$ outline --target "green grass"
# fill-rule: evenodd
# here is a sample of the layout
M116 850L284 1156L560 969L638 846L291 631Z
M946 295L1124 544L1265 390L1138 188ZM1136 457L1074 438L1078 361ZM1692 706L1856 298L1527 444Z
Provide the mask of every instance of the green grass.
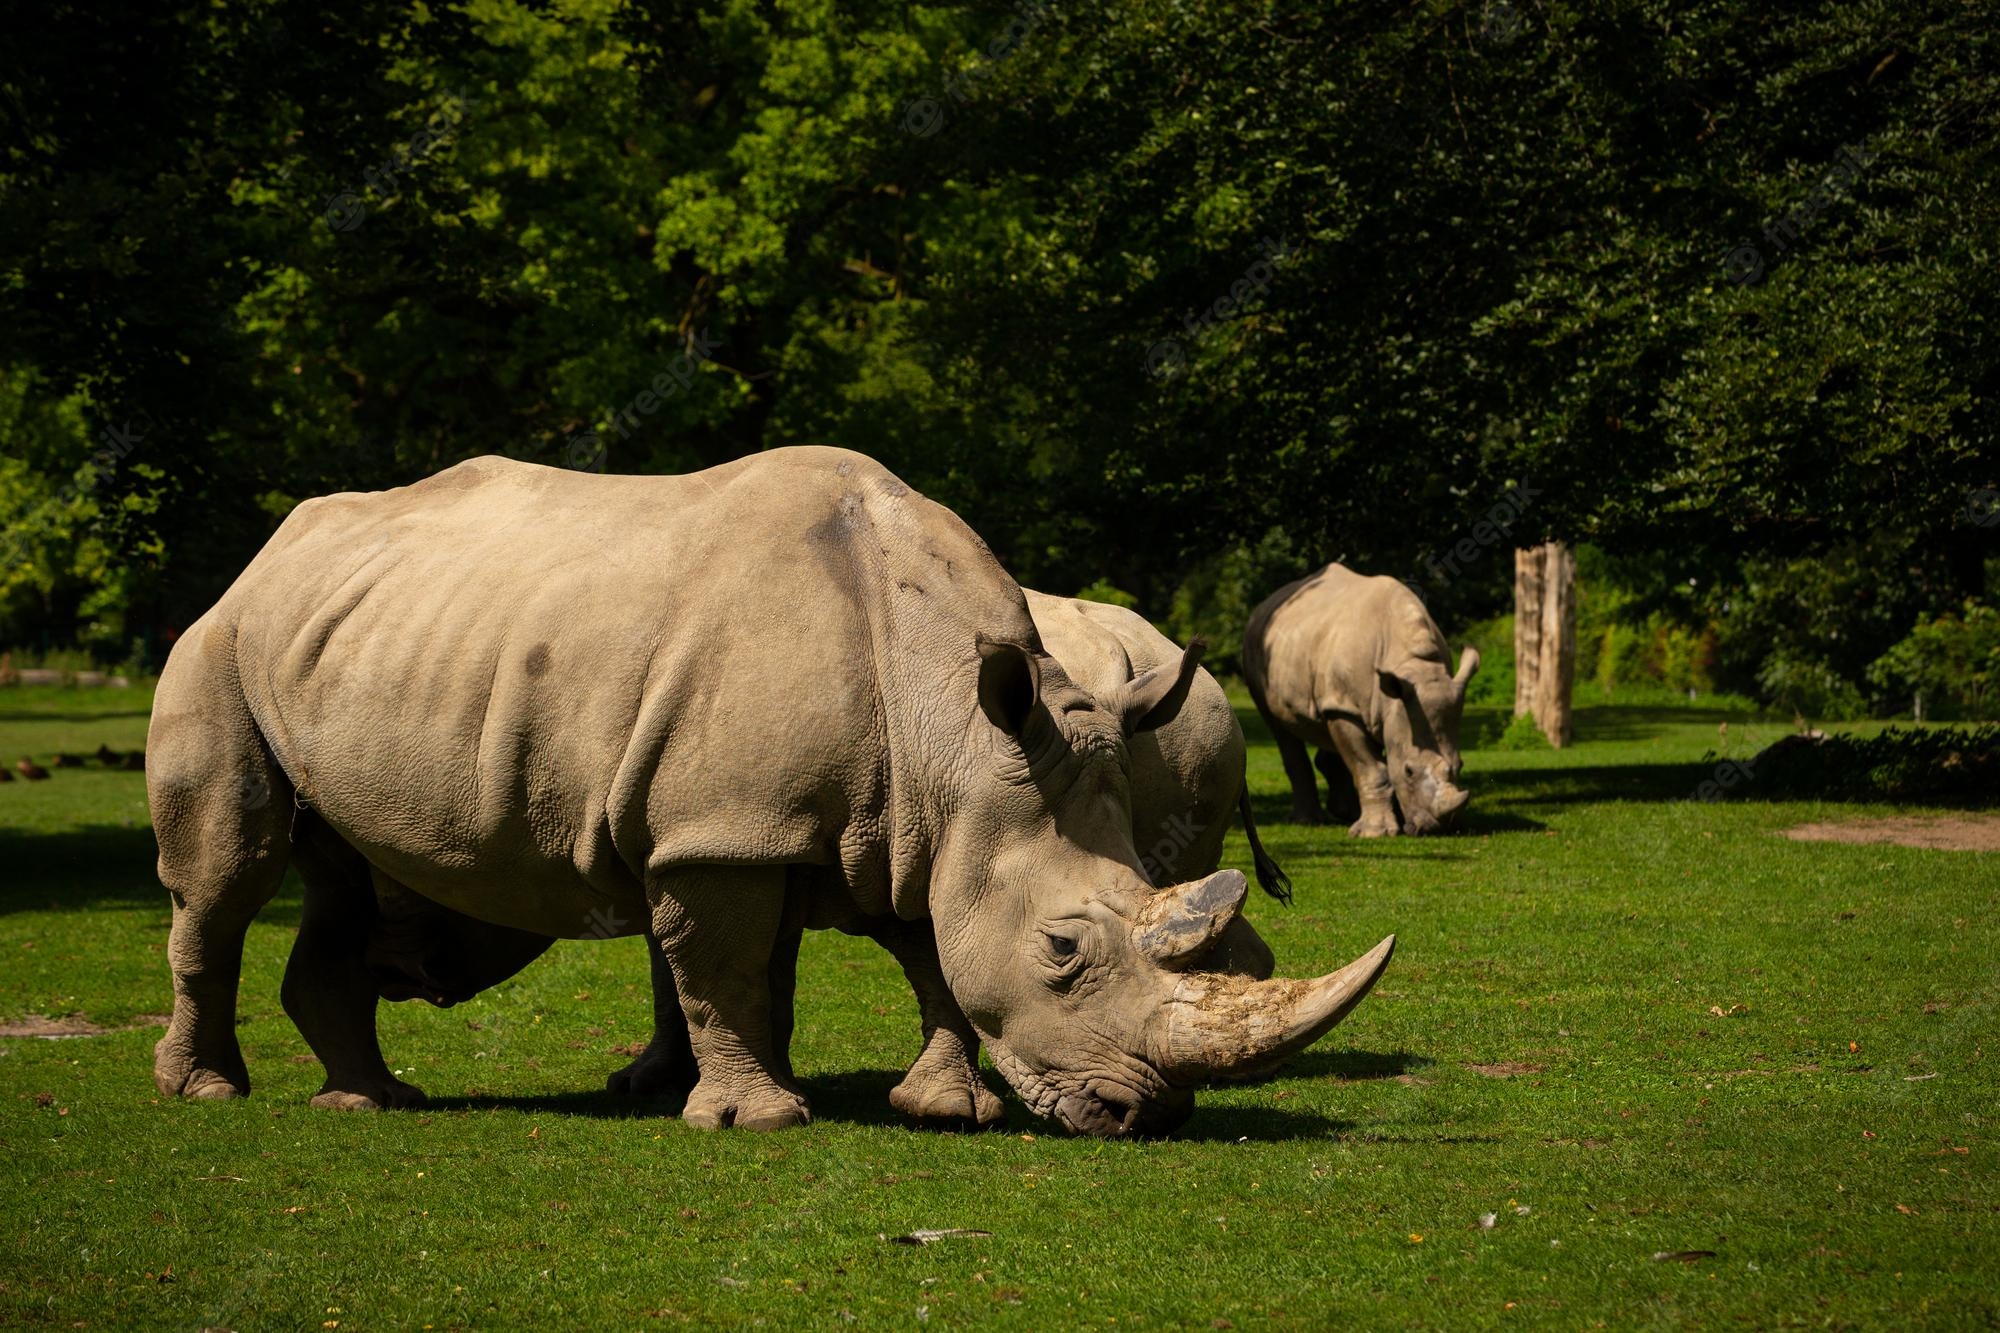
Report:
M1252 906L1287 973L1324 972L1394 929L1402 947L1382 987L1333 1034L1268 1084L1209 1092L1181 1137L1143 1144L1070 1140L1013 1106L1006 1132L947 1137L900 1127L884 1098L918 1044L914 1001L887 955L845 936L811 935L802 961L797 1058L819 1120L774 1136L687 1131L663 1104L628 1105L596 1091L646 1025L645 968L637 941L563 944L515 981L455 1010L383 1006L384 1049L436 1102L427 1112L355 1116L307 1109L319 1075L276 999L297 906L295 884L263 916L249 940L240 1026L255 1093L238 1104L161 1102L150 1085L151 1015L168 1005L165 898L153 880L140 777L88 771L0 787L0 1017L81 1013L116 1032L73 1040L0 1039L0 1325L181 1327L631 1326L650 1322L912 1326L1120 1327L1664 1325L1989 1327L2000 1315L1993 1139L2000 876L1990 855L1783 841L1775 829L1868 808L1689 800L1725 720L1739 757L1785 727L1694 707L1584 709L1573 750L1469 754L1475 818L1463 837L1366 843L1277 822L1287 803L1274 749L1254 734L1251 781L1269 845L1297 882L1297 907ZM140 744L144 696L0 690L0 756ZM924 1226L992 1231L916 1249L882 1240Z

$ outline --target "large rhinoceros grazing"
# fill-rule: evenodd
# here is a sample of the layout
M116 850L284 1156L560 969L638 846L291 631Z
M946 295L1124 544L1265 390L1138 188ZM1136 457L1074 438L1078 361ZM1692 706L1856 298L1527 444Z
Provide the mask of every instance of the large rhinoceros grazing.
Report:
M174 1013L153 1068L162 1093L227 1098L249 1090L233 1023L246 926L295 863L307 890L282 1001L327 1071L316 1105L390 1108L422 1098L388 1071L373 1023L385 969L410 972L412 993L492 984L551 938L650 934L670 965L700 1070L682 1114L696 1126L779 1127L810 1116L781 1056L773 986L806 926L891 933L923 999L927 1049L910 1075L976 1099L978 1041L1033 1109L1083 1133L1164 1131L1189 1113L1198 1083L1309 1045L1359 1002L1387 964L1394 938L1319 980L1266 980L1182 970L1229 927L1248 887L1230 870L1160 892L1143 878L1131 836L1127 738L1171 720L1193 679L1193 655L1100 700L1079 689L1041 649L1021 591L962 522L865 457L827 448L776 450L685 477L598 476L485 457L397 491L330 496L301 505L218 603L178 641L156 692L147 774L164 882L173 898ZM433 978L379 928L385 886L436 905L483 964Z
M1476 649L1465 647L1456 676L1451 671L1448 647L1434 620L1411 590L1395 578L1362 576L1336 563L1277 590L1253 611L1246 626L1242 661L1249 692L1277 742L1293 794L1293 820L1318 824L1322 816L1308 744L1318 749L1317 760L1337 803L1350 789L1358 799L1359 816L1349 828L1356 837L1386 836L1402 832L1427 835L1453 826L1469 798L1457 782L1461 764L1456 736L1466 687L1480 661Z
M1289 899L1289 880L1260 846L1244 786L1245 739L1224 691L1208 672L1197 668L1173 720L1127 738L1133 838L1142 870L1155 886L1207 876L1218 869L1228 824L1240 805L1260 885L1273 896ZM1177 671L1185 652L1134 611L1023 589L1042 645L1072 683L1099 700L1116 697L1139 677L1159 667ZM616 1093L686 1092L699 1075L669 963L656 945L651 949L655 1028L648 1044L631 1063L609 1076L606 1087ZM892 1094L892 1103L919 1122L991 1124L1005 1114L997 1097L955 1079L928 1082L918 1070ZM1276 967L1272 951L1247 919L1238 915L1205 952L1190 960L1187 970L1269 978ZM788 962L773 965L774 1018L781 1033L790 1032L795 968ZM866 930L900 959L913 947L902 925L871 921ZM917 967L908 973L923 1006L950 1003L948 989ZM446 927L432 911L430 920L403 935L411 940ZM416 950L420 957L461 953L432 946ZM384 902L385 911L407 912L405 904Z

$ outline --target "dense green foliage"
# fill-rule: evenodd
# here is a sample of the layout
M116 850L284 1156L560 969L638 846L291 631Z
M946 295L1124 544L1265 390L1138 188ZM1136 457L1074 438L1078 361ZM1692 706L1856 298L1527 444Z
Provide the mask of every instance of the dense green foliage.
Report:
M1288 973L1333 965L1393 928L1401 947L1380 988L1331 1035L1268 1083L1206 1092L1183 1134L1151 1144L1066 1139L1012 1103L1006 1132L948 1137L902 1129L884 1097L920 1043L910 988L880 949L827 931L807 935L795 1052L819 1119L778 1135L688 1131L667 1098L632 1106L597 1091L650 1019L639 942L564 943L512 982L451 1011L383 1005L384 1049L438 1101L426 1111L375 1115L310 1111L321 1073L277 1001L298 905L296 880L264 911L248 940L240 1027L254 1095L230 1104L161 1101L147 1081L155 1014L169 1003L164 921L140 776L87 769L0 787L0 1020L81 1013L109 1031L68 1041L0 1036L0 1325L170 1328L794 1326L1061 1328L1356 1327L1988 1327L2000 1314L1991 1267L2000 1212L1991 1074L2000 932L1989 856L1786 841L1773 832L1829 813L1823 804L1686 800L1712 767L1694 761L1726 722L1732 754L1760 744L1766 723L1743 713L1582 706L1572 751L1469 755L1470 836L1371 843L1277 822L1287 785L1251 713L1250 781L1268 842L1296 880L1297 906L1251 909ZM138 745L149 702L139 693L7 691L0 755ZM917 1249L884 1239L940 1226L992 1231Z
M53 2L13 13L0 81L9 107L0 176L0 644L149 651L202 610L299 496L400 483L479 451L614 470L686 469L795 440L863 448L965 515L1025 581L1065 593L1105 581L1180 633L1209 632L1226 664L1241 614L1276 584L1329 557L1411 579L1451 625L1503 609L1513 540L1586 539L1619 560L1633 624L1717 639L1715 683L1779 695L1802 679L1860 696L1868 666L1920 618L1983 596L2000 533L1995 440L2000 30L1965 0L1869 0L1773 9L1736 0L1294 6L1212 0L1068 6L759 0L475 0L440 6ZM1514 487L1525 500L1497 527L1481 527Z

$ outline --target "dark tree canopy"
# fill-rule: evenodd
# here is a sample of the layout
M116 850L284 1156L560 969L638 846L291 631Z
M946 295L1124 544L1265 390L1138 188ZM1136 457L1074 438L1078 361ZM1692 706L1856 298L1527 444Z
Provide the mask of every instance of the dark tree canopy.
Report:
M1789 654L1854 681L1918 616L1980 597L2000 536L1995 430L2000 31L1967 3L1373 5L748 3L138 5L58 2L12 11L0 82L7 109L0 175L0 643L151 650L202 610L301 496L398 484L478 452L627 471L687 470L786 442L824 441L870 452L967 517L1025 582L1062 592L1109 583L1179 631L1227 632L1261 590L1331 557L1415 582L1448 624L1504 605L1513 545L1557 536L1601 549L1636 609L1724 627L1740 680ZM1510 531L1441 578L1440 563L1513 488L1530 497Z

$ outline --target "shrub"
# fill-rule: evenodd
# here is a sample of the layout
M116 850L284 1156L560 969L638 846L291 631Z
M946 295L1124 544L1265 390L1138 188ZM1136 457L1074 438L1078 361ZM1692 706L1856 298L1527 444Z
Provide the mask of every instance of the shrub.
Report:
M1812 741L1791 737L1752 761L1754 781L1743 785L1736 794L1773 798L1799 797L1889 801L1964 806L2000 805L2000 725L1974 728L1889 728L1874 737L1834 736Z
M1767 656L1758 673L1758 683L1765 696L1778 706L1809 718L1850 719L1865 716L1866 705L1858 689L1825 662L1797 654L1787 649L1780 649Z
M1114 605L1130 610L1137 609L1138 597L1116 587L1107 580L1101 578L1075 594L1076 599Z
M1946 700L1968 718L1989 718L1994 683L2000 682L2000 611L1968 599L1962 617L1948 612L1926 622L1920 618L1910 635L1893 646L1867 669L1870 682L1886 690L1919 691L1934 703Z

